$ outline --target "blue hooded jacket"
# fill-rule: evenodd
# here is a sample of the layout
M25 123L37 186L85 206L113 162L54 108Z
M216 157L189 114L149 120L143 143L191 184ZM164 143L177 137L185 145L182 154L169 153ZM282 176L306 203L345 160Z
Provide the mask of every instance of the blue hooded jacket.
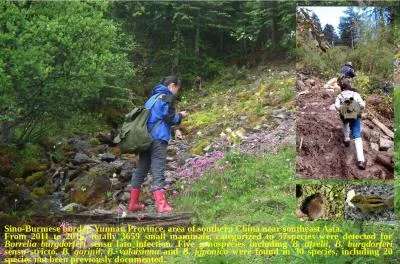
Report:
M341 69L341 73L347 78L351 78L355 77L355 70L350 66L346 65Z
M171 136L171 126L180 124L182 117L180 114L175 113L175 108L173 104L173 94L165 85L159 84L153 88L152 93L152 97L149 98L145 104L145 108L149 109L151 108L150 116L147 124L147 128L149 132L152 136L154 140L162 140L168 142ZM161 121L157 128L151 131L153 127L160 119Z

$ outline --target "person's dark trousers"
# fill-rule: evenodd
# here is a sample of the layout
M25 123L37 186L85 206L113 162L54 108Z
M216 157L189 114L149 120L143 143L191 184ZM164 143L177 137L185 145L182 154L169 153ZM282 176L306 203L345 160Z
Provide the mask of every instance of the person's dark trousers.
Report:
M143 152L139 153L139 166L135 171L132 176L131 183L132 188L139 189L145 180L151 166L153 178L153 182L151 186L151 190L154 191L159 190L164 188L165 177L164 174L166 163L166 158L168 142L156 140L152 142L150 150Z

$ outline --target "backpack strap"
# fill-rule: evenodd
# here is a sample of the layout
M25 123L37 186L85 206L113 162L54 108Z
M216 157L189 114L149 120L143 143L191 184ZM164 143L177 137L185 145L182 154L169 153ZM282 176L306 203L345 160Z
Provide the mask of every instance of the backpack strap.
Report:
M158 99L160 99L164 95L163 93L159 93L154 95L148 100L153 100L150 105L150 108L147 108L150 110L154 106ZM150 132L151 135L160 124L162 121L162 119L161 119L157 121L152 128Z
M340 95L341 98L340 101L342 105L344 103L346 99L342 94L342 92Z
M157 100L163 96L163 93L159 93L154 95L149 99L150 100L148 101L153 100L151 103L149 108L147 109L151 109L157 101Z

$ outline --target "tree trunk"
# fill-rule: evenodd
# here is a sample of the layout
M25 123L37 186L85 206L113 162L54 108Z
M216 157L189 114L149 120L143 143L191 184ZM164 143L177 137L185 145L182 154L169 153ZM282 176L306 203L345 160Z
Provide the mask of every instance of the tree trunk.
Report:
M220 32L219 36L220 34L220 44L219 42L220 46L220 51L223 51L224 45L223 47L224 43L223 41L224 39L223 40L224 33L223 35L223 31L221 28Z
M15 135L15 130L14 126L11 126L11 122L7 121L2 121L4 122L0 122L0 143L10 143L14 137Z
M201 14L197 13L196 21L196 25L195 42L195 57L198 58L199 56L199 50L200 34L200 26L199 19L200 15Z
M176 43L175 52L175 56L173 62L172 73L175 74L175 71L178 67L180 61L179 58L180 44L181 38L179 26L177 26L175 33L175 39Z

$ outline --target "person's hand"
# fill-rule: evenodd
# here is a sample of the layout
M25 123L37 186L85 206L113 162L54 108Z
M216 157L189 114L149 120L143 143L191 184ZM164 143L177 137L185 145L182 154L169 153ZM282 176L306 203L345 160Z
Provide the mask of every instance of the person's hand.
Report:
M188 114L188 112L186 111L182 111L178 113L183 117L186 117Z

